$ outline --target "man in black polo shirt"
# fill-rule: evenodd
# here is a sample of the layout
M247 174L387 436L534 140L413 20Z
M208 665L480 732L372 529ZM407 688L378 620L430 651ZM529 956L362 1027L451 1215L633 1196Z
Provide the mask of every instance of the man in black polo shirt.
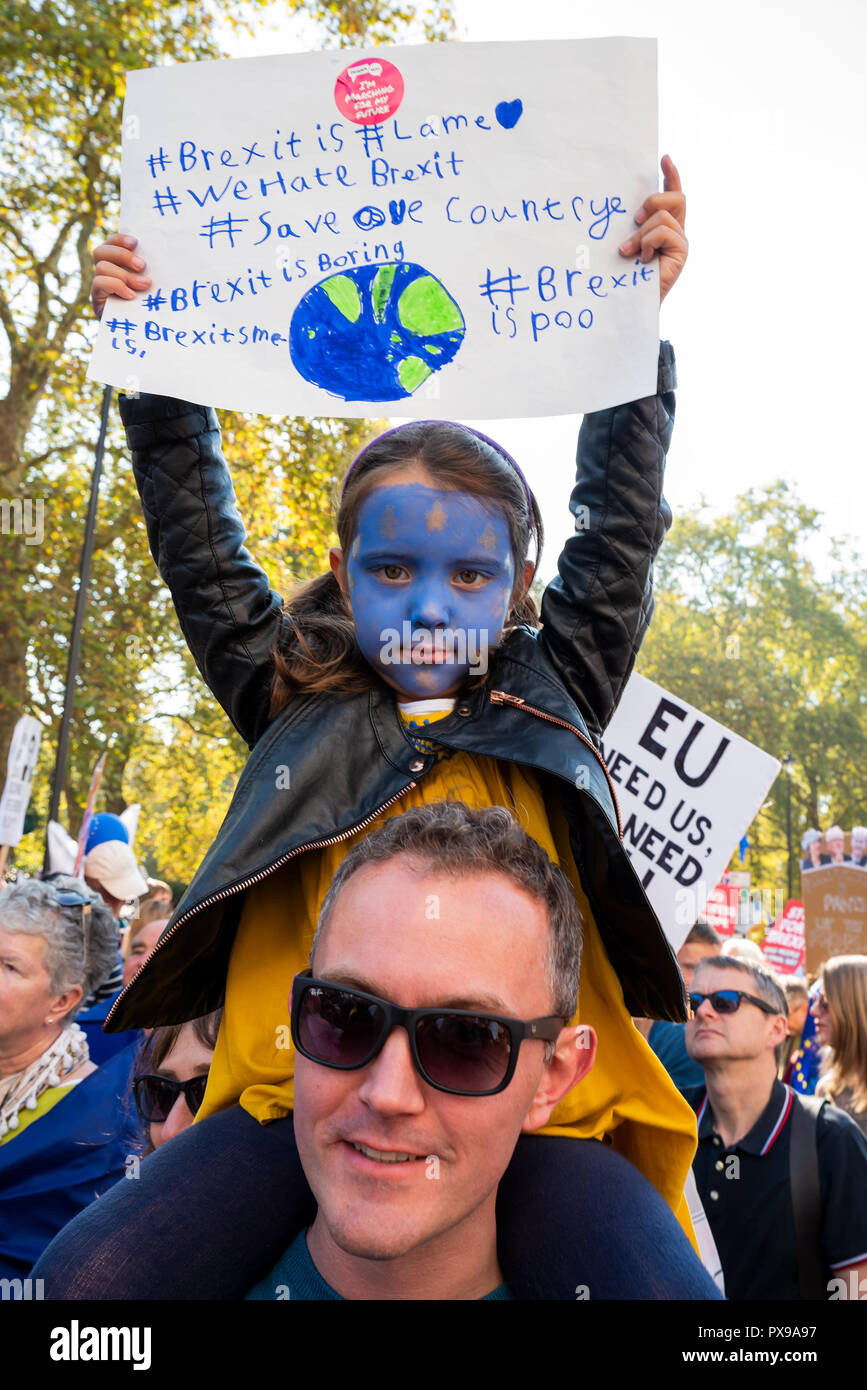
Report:
M718 1248L729 1299L800 1299L806 1281L799 1266L790 1174L791 1110L800 1098L776 1078L777 1057L787 1033L787 1003L779 984L767 967L731 957L708 957L696 967L690 997L695 1016L685 1026L688 1055L703 1066L707 1085L685 1092L697 1112L699 1144L693 1167L697 1185ZM827 1103L822 1107L815 1124L820 1210L816 1212L822 1272L827 1271L827 1296L867 1297L867 1141L847 1115Z

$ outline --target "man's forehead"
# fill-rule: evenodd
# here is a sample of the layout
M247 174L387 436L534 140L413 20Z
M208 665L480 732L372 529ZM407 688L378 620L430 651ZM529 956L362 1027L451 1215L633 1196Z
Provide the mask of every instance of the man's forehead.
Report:
M407 1003L405 1007L437 1007L468 1011L477 1009L492 1013L507 1015L512 1011L512 1005L497 994L486 990L484 986L474 986L456 975L451 982L444 982L438 986L429 981L422 980L418 984L411 1004ZM389 987L381 983L379 977L370 978L360 973L351 961L341 961L338 957L334 962L316 971L317 978L384 998L389 998ZM403 1002L396 999L389 1000L395 1003Z
M677 951L678 959L694 963L698 960L718 954L719 948L714 944L697 941L695 942L685 942Z
M696 965L693 980L693 986L698 992L702 992L696 984L697 979L701 980L704 992L725 988L729 989L734 988L749 992L755 992L755 982L749 974L732 966L707 965L702 961Z
M351 877L340 893L316 951L314 973L332 978L338 970L345 982L406 1007L484 1008L488 1011L522 1017L525 1008L542 1015L548 1011L547 949L548 921L544 904L530 897L505 874L481 869L464 875L422 865L405 854L377 864L367 864Z

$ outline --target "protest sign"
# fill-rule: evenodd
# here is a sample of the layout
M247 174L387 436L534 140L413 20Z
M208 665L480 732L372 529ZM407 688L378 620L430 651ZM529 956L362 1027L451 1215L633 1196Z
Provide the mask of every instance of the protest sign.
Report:
M18 845L22 835L41 739L41 723L32 716L22 716L17 722L13 731L7 762L7 776L0 802L0 845L11 847Z
M129 73L123 121L121 230L136 235L153 284L134 300L108 300L88 374L125 390L160 393L227 408L272 413L355 416L386 413L416 418L533 416L589 411L653 394L656 390L659 289L657 268L618 255L618 246L636 230L633 214L658 184L655 39L599 39L586 41L429 45L194 63Z
M816 868L802 877L802 894L804 906L805 962L807 971L813 973L818 971L825 959L838 954L867 954L867 879L862 869L848 865Z
M703 913L710 926L721 936L732 936L736 931L741 915L741 889L733 885L721 883L708 895Z
M762 951L770 965L779 973L792 974L803 971L805 952L804 903L791 899L786 905L780 918L768 927L762 945Z
M781 763L662 687L634 673L603 736L603 753L620 802L624 845L674 948L678 948L706 904L740 838L758 810L780 768Z

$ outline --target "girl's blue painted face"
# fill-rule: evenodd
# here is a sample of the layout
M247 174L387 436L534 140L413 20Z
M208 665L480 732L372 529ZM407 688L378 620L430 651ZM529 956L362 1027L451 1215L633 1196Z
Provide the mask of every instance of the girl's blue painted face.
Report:
M489 649L499 641L510 607L516 575L507 523L497 509L473 494L433 488L414 481L377 486L360 507L357 532L346 562L347 581L359 644L367 661L408 700L455 695L468 673L483 674L487 669Z

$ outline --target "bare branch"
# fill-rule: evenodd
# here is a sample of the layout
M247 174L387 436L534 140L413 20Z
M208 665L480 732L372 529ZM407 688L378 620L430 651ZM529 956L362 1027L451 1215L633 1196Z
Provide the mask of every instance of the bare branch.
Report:
M146 723L158 719L164 718L177 720L186 724L197 736L210 739L218 743L226 736L208 732L198 727L186 716L174 712L158 711L153 714L142 718L139 722Z
M20 341L14 319L4 289L0 285L0 318L9 343L10 355L13 363L16 357L16 351L19 346Z
M111 524L98 531L95 531L93 541L94 551L99 551L106 548L117 536L123 533L130 521L140 515L140 504L137 498L120 512Z
M50 447L42 453L37 455L29 456L24 460L24 466L29 468L43 462L53 455L65 453L74 450L77 446L74 442Z
M23 251L34 266L38 265L38 258L35 252L26 241L16 226L10 221L8 217L0 216L0 227L6 230L18 244Z

